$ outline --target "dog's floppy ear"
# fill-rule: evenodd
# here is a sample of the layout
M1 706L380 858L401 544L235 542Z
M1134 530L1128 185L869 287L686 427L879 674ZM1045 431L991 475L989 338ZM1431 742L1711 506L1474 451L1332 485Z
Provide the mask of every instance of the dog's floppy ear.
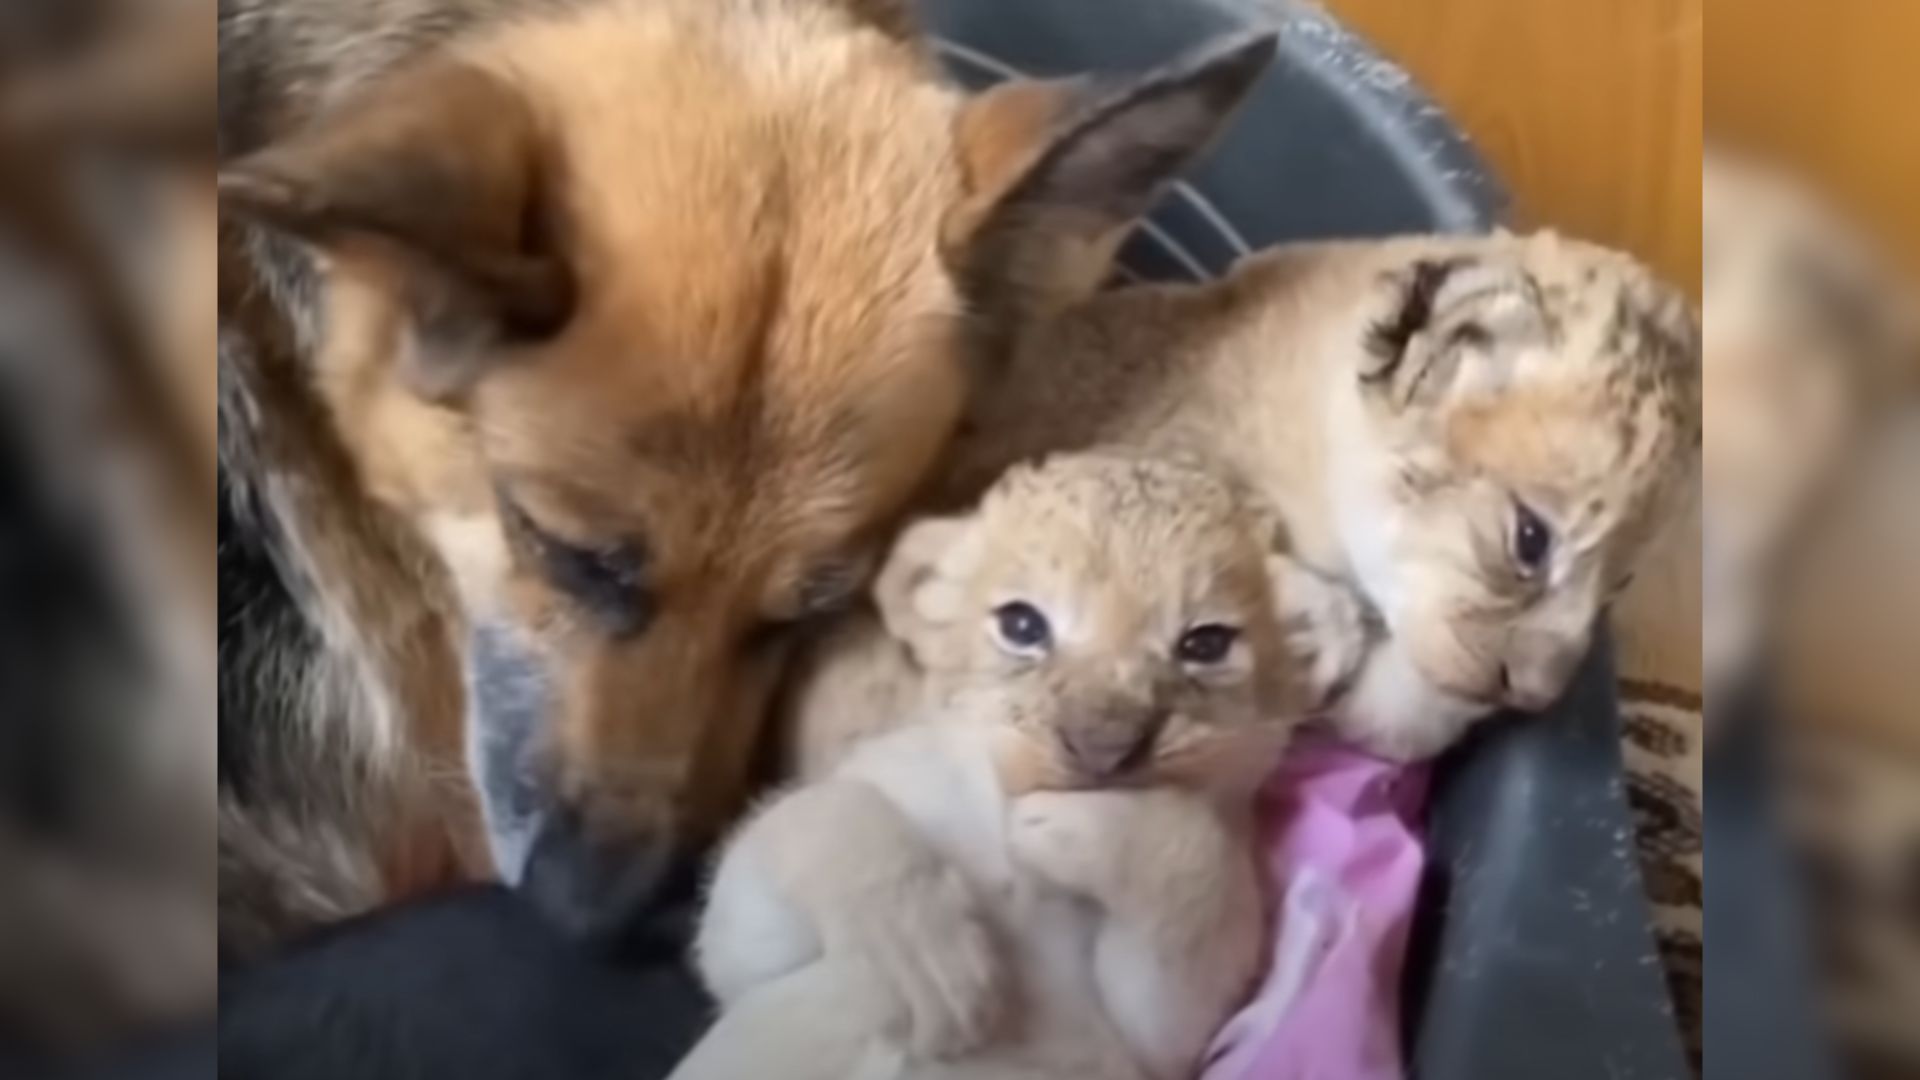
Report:
M457 393L474 375L475 358L489 343L540 337L557 329L571 311L572 285L543 196L540 142L532 111L522 95L496 77L468 65L446 60L409 71L314 121L303 132L230 165L219 178L220 210L297 235L325 250L340 263L365 267L402 292L421 336L406 373L415 389L431 399Z
M925 518L906 529L895 543L874 584L875 601L888 632L906 644L921 664L931 668L945 667L960 661L949 626L964 615L967 596L959 580L976 557L977 526L972 516Z
M1028 317L1091 292L1109 272L1114 253L1128 229L1211 142L1273 59L1277 38L1272 32L1236 37L1119 85L1100 79L1008 82L982 93L964 108L956 132L969 195L948 219L944 240L972 301L999 323Z

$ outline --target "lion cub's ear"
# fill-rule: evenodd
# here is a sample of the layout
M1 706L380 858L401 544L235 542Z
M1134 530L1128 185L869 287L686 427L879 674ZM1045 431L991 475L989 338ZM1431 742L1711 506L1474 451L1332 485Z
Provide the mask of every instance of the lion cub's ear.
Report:
M1092 292L1106 276L1123 235L1216 136L1272 61L1278 37L1264 32L1219 43L1139 77L1117 83L1098 79L1006 82L984 92L964 107L955 133L969 194L945 223L944 244L973 301L998 318L988 324L1005 326L1010 317L1029 317Z
M1553 332L1538 283L1516 255L1497 254L1415 262L1394 284L1395 296L1387 317L1375 324L1365 343L1366 359L1359 377L1392 411L1427 406L1454 395L1499 392L1512 377L1514 360L1521 351L1549 343Z
M404 296L423 346L409 352L406 375L416 391L431 399L454 395L478 373L471 368L487 343L546 335L570 314L573 284L545 212L537 124L522 94L491 74L455 61L442 61L409 70L312 122L304 131L232 164L219 178L220 210L287 232L317 246L334 262Z
M922 665L932 668L950 667L963 659L960 639L951 631L966 617L967 595L964 580L978 562L978 526L972 517L927 518L909 527L896 542L875 581L874 596L883 621L891 635L905 643Z

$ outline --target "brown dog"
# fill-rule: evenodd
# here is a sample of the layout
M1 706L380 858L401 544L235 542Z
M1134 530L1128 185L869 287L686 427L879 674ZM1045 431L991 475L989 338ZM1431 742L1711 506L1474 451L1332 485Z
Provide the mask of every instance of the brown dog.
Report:
M1009 315L1084 288L1130 223L1210 138L1269 61L1272 39L1248 39L1128 83L1014 83L969 101L937 79L903 9L883 0L689 0L463 3L441 0L253 1L223 14L222 210L256 228L230 236L224 270L226 481L273 524L275 555L328 648L358 655L330 728L381 776L409 755L443 771L458 764L463 727L498 873L529 880L579 927L603 927L656 886L660 853L709 836L740 803L768 692L794 630L856 594L869 559L943 451L975 381L991 371ZM391 796L383 844L420 831L414 796ZM371 862L386 883L419 878L387 851Z

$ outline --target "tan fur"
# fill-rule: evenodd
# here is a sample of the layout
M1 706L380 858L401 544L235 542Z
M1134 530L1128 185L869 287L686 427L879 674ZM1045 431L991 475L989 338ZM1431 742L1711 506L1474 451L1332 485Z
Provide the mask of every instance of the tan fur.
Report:
M697 844L737 810L789 629L846 599L946 444L974 382L996 364L995 317L1069 252L1109 243L1200 146L1271 55L1270 37L1102 97L1074 83L967 99L937 79L899 4L783 0L602 1L461 9L476 25L378 77L347 61L340 82L315 76L313 102L283 103L285 135L222 172L222 211L305 242L318 255L327 296L310 378L351 464L351 480L454 585L443 616L454 634L509 627L548 695L530 759L502 767L536 774L542 797L602 838ZM250 19L304 39L300 13L260 8ZM1162 96L1201 99L1178 116L1145 115ZM1080 167L1080 155L1121 164L1103 174ZM368 30L370 54L399 47Z
M880 622L851 623L842 640L857 659L825 668L798 710L815 778L758 813L731 844L717 874L698 943L701 971L725 1007L720 1023L675 1075L697 1078L781 1075L943 1077L1191 1076L1208 1039L1252 984L1262 923L1247 829L1251 793L1284 745L1300 703L1262 518L1208 472L1136 455L1094 452L1012 470L968 517L921 521L904 534L876 585ZM1146 737L1146 749L1111 775L1069 749L1092 729ZM1015 600L1033 605L1052 627L1048 645L1034 650L996 635L996 611ZM1181 663L1175 645L1189 629L1208 624L1236 627L1240 637L1218 661Z
M1012 469L969 516L920 520L902 535L875 586L878 611L852 616L810 654L796 681L786 724L800 777L823 776L855 742L910 717L958 706L993 713L1030 737L1007 763L1026 787L1072 785L1071 763L1060 756L1059 729L1107 714L1119 722L1141 707L1171 710L1147 772L1169 778L1217 767L1216 727L1230 703L1240 723L1297 712L1305 700L1290 661L1296 646L1287 619L1297 602L1273 606L1289 565L1261 548L1267 521L1227 485L1187 466L1147 459L1134 463L1117 452ZM1056 660L1038 667L1002 655L986 626L993 608L1012 599L1029 601L1075 637ZM1230 664L1192 681L1162 659L1182 629L1167 619L1234 624L1241 632ZM1186 713L1198 707L1211 719L1195 725ZM1151 518L1142 507L1179 508ZM1140 659L1117 666L1113 657L1129 653Z
M1389 753L1419 755L1440 749L1474 718L1502 703L1537 709L1556 697L1586 649L1593 620L1691 485L1700 437L1697 329L1684 301L1625 256L1551 235L1504 235L1290 246L1252 257L1218 285L1134 288L1093 299L1028 333L1005 390L981 404L968 441L958 449L949 496L963 500L1008 462L1056 448L1116 441L1189 453L1224 464L1285 523L1280 545L1315 572L1353 586L1384 622L1386 647L1339 646L1366 658L1334 712L1348 732ZM1542 580L1521 571L1510 553L1518 499L1551 524L1554 554ZM1416 301L1423 272L1438 290Z
M421 274L416 256L329 229L329 305L317 383L366 491L438 545L472 620L505 612L540 629L566 665L559 782L571 795L594 791L597 817L721 816L742 785L752 711L773 652L743 654L741 639L761 624L799 615L795 594L814 560L834 555L901 500L938 446L962 391L957 297L933 245L899 244L900 236L929 236L960 191L947 134L957 100L924 76L917 57L892 38L854 33L835 12L792 7L766 19L741 18L736 5L596 4L568 16L508 25L463 44L459 60L409 70L398 109L376 102L315 144L262 160L262 169L324 169L329 159L401 152L407 140L496 141L481 170L516 168L532 152L565 227L578 308L561 336L487 359L500 370L445 405L418 396L421 341L407 302ZM644 537L660 625L639 642L606 641L504 536L494 496L504 490L549 532L585 549ZM479 90L526 109L533 146L512 142L513 113L462 110ZM665 791L711 800L700 808L635 805ZM453 218L483 224L519 207L478 203ZM459 235L459 244L511 243L480 228ZM505 187L446 198L515 198L525 193Z

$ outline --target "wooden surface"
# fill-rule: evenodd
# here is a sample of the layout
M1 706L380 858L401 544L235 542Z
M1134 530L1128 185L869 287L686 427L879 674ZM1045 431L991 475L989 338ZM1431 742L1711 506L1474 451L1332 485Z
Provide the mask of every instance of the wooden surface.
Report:
M1920 2L1906 0L1706 0L1708 81L1705 94L1706 125L1715 135L1777 156L1817 179L1847 211L1871 228L1910 269L1920 271L1920 108Z
M1323 0L1323 5L1409 70L1463 126L1513 191L1518 222L1551 226L1637 253L1674 281L1698 292L1700 245L1700 166L1702 115L1702 0ZM1751 1L1725 0L1724 7Z

